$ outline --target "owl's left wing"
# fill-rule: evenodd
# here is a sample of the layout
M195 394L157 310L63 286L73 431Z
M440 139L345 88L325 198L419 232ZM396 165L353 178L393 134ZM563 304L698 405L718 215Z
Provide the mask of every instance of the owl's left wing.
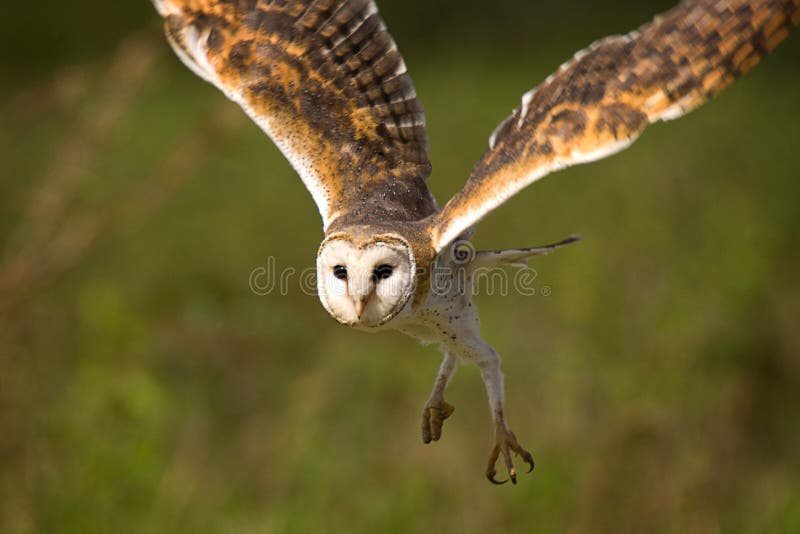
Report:
M702 104L746 72L779 44L800 21L800 0L689 0L628 35L604 39L577 54L539 87L523 96L521 107L496 129L490 140L490 147L475 167L465 185L429 223L434 249L440 251L496 207L528 185L550 173L566 167L607 157L629 146L649 124L677 118Z
M341 217L354 221L371 217L386 221L423 219L435 211L435 202L424 181L430 173L424 113L398 48L388 32L373 0L152 0L165 21L167 37L177 54L191 70L226 93L268 134L295 168L318 206L325 228Z

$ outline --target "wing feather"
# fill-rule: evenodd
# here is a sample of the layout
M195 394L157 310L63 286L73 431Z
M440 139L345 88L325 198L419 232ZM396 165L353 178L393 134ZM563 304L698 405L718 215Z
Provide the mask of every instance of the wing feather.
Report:
M299 174L319 208L325 229L336 220L358 221L376 217L384 221L424 219L437 209L424 180L430 175L424 112L396 45L386 29L373 0L154 0L157 9L164 16L167 36L176 53L191 70L223 91L226 96L238 104L274 141Z
M603 39L577 54L536 89L524 95L520 107L494 131L490 139L490 147L474 168L466 184L429 223L435 249L441 250L492 210L525 187L546 175L566 167L607 157L628 147L650 123L677 118L701 105L750 69L779 44L800 21L800 0L692 0L682 3L631 34Z

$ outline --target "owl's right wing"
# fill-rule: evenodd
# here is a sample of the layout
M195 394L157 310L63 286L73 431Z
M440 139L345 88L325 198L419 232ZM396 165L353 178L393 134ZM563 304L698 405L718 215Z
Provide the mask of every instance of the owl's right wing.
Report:
M602 40L577 54L539 87L523 96L522 104L492 135L489 148L475 167L465 185L429 223L434 250L439 251L465 232L492 210L533 182L559 169L604 158L629 146L649 124L677 118L701 105L750 69L779 44L800 21L800 0L688 0L631 34Z
M418 220L435 212L435 203L424 182L430 173L425 117L402 58L371 0L152 0L165 20L167 38L177 54L192 71L220 89L237 104L269 135L298 172L319 208L325 228L342 215L371 216L387 220Z

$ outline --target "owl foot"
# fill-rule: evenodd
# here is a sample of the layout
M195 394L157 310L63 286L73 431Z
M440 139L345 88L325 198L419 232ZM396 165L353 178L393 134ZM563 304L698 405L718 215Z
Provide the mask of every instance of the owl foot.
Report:
M426 445L432 441L437 441L441 438L443 422L454 413L454 407L442 399L438 401L429 401L423 409L422 420L422 435L423 441Z
M534 461L532 455L520 446L514 434L503 424L497 426L495 441L496 441L490 456L486 472L486 476L491 483L498 485L505 484L510 479L513 484L517 483L516 471L511 458L511 452L515 453L523 459L529 466L528 473L534 470ZM496 471L495 467L500 455L502 453L509 475L509 479L501 481L495 480Z

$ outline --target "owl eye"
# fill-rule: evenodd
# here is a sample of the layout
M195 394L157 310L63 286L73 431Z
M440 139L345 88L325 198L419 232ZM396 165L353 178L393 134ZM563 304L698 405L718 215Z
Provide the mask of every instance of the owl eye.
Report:
M374 270L372 275L374 280L380 280L388 278L393 274L393 267L387 264L378 265Z
M346 267L341 265L336 265L333 269L333 273L336 278L340 280L347 280L348 275Z

